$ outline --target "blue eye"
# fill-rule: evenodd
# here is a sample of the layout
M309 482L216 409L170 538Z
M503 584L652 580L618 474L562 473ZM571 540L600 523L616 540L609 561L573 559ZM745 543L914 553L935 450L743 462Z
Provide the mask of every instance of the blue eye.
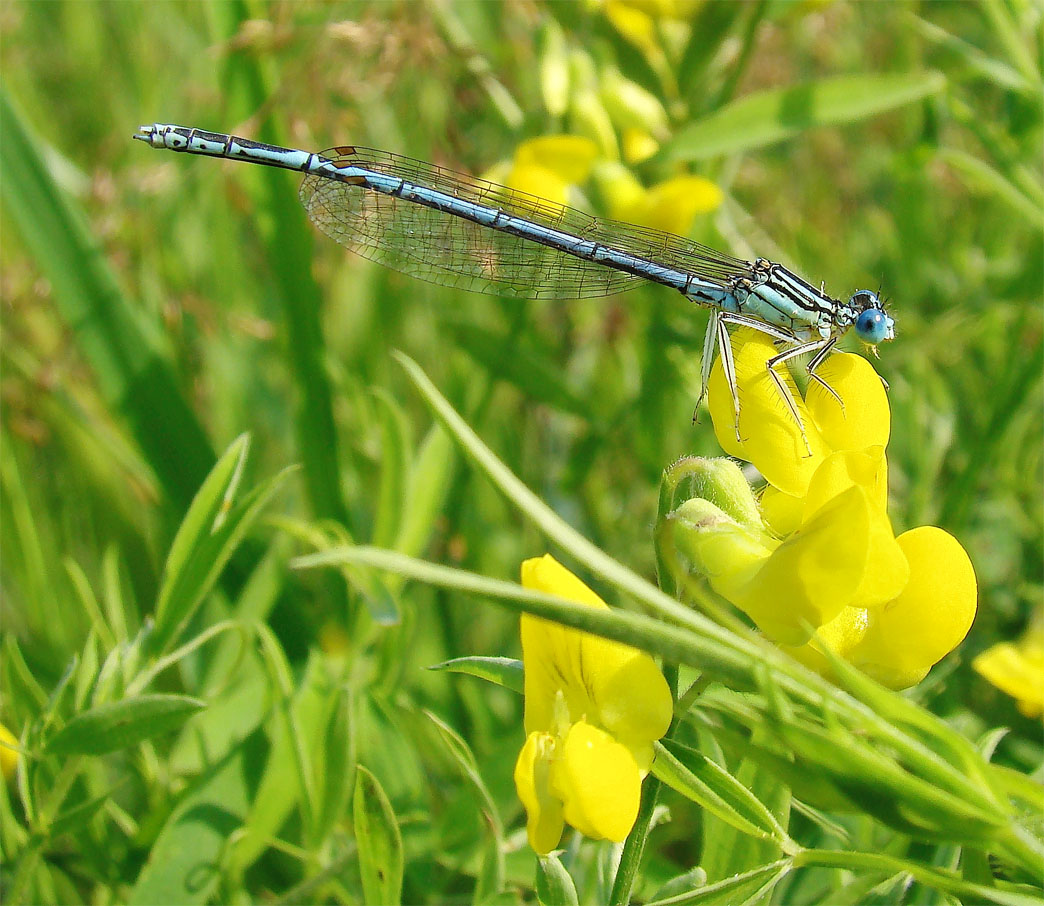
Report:
M857 318L854 325L857 336L865 343L876 345L889 337L891 320L878 308L868 308L861 312Z

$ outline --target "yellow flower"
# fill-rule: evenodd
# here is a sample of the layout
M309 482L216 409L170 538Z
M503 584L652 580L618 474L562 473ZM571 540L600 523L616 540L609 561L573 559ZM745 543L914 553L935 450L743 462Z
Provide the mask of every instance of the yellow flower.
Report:
M765 335L745 329L734 334L736 378L741 400L739 425L720 361L715 365L707 394L717 439L729 453L754 463L767 480L758 520L742 519L699 497L678 507L674 517L689 530L678 535L679 547L719 594L746 612L764 632L814 669L830 672L825 649L848 660L885 684L898 689L917 683L934 664L964 639L976 610L976 583L971 563L957 540L939 528L920 527L895 538L887 513L887 465L884 453L889 434L889 409L881 381L865 357L838 353L830 356L817 372L844 402L813 380L803 399L788 372L780 374L789 387L802 422L799 427L766 370L766 360L779 351Z
M16 772L19 756L17 739L6 726L0 723L0 771L5 781L11 781Z
M524 614L521 619L525 696L524 719L527 738L515 766L514 780L526 812L529 843L538 854L546 854L557 846L566 823L593 839L624 840L637 817L642 780L652 764L653 744L668 730L673 704L668 685L651 657L628 646ZM522 563L522 585L602 610L608 606L587 586L548 555Z
M659 149L660 143L652 134L640 128L631 126L624 129L623 135L622 146L624 160L629 164L636 164L651 158Z
M703 177L691 175L684 175L674 177L642 191L629 199L614 205L612 212L614 219L667 231L684 236L688 233L696 216L716 209L721 203L723 196L718 186Z
M487 178L501 182L510 187L560 205L568 204L571 188L587 180L592 166L599 153L596 144L586 137L574 135L551 135L528 139L517 147L510 166L497 169L487 174Z
M1044 711L1044 608L1040 608L1035 613L1023 636L1014 643L998 643L977 656L973 662L973 668L995 686L1016 699L1019 710L1027 717L1039 717Z
M608 205L610 216L615 220L662 230L684 236L688 234L696 217L716 209L721 203L723 195L718 186L703 177L688 175L677 176L648 188L642 185L629 168L617 162L600 162L594 174L600 193Z

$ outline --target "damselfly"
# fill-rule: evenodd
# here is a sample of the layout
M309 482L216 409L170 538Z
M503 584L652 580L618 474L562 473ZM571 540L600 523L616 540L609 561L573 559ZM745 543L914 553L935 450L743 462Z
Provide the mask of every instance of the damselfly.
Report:
M702 400L716 345L732 397L738 439L740 405L728 327L742 325L768 335L780 344L780 352L767 361L768 372L804 435L804 428L795 399L776 367L809 353L808 374L842 402L815 371L849 328L871 348L894 337L894 324L875 291L858 290L846 301L833 298L779 264L760 258L750 263L670 233L597 218L564 205L434 165L387 152L356 146L338 146L318 153L282 148L230 135L173 125L142 125L134 137L159 148L238 160L306 173L299 195L311 221L323 232L357 254L417 278L457 288L516 297L573 298L614 294L645 280L670 287L711 310L702 359Z

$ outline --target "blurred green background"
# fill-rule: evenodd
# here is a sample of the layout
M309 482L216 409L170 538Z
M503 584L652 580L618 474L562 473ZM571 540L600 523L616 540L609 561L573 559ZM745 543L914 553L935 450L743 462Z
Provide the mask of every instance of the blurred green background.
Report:
M437 429L390 353L400 348L417 361L484 441L565 519L621 561L652 575L651 531L660 472L681 455L719 453L707 420L690 425L707 313L660 287L602 300L518 302L429 286L360 260L315 232L298 202L292 173L164 152L130 141L139 123L173 122L311 150L347 143L378 147L478 174L508 164L526 138L564 133L587 136L600 151L595 175L625 169L646 187L681 173L704 176L723 191L720 207L694 218L689 236L724 251L779 260L839 297L866 286L888 296L899 334L875 363L891 387L890 510L896 531L931 522L955 534L970 554L980 582L979 615L963 647L912 694L969 731L1013 725L1001 755L1020 768L1040 762L1039 726L969 668L973 654L1020 633L1043 593L1042 335L1041 6L1019 0L949 3L709 2L90 2L2 4L2 489L3 723L19 736L76 657L102 664L152 613L172 534L216 456L244 431L252 436L248 486L300 462L193 621L191 635L225 618L267 620L291 667L294 708L320 778L339 771L330 750L350 706L353 752L384 784L407 837L406 901L468 900L486 824L421 709L431 709L468 741L510 833L522 826L509 775L522 739L520 699L473 681L425 672L426 666L467 654L518 656L517 619L426 588L368 585L287 567L325 531L509 579L545 545ZM45 840L29 900L120 899L130 889L188 780L244 738L256 739L266 796L243 802L258 836L212 895L224 899L284 895L346 846L334 793L327 837L311 840L302 828L270 675L223 636L161 676L160 687L207 699L209 710L144 754L118 756L76 782L84 802L121 782L113 803L71 835ZM697 817L680 812L665 833L676 843L656 858L693 865ZM347 868L307 894L352 903L352 874ZM605 188L596 177L577 187L576 203L607 216ZM655 138L660 152L641 162L625 157L629 129ZM525 847L510 877L532 884Z

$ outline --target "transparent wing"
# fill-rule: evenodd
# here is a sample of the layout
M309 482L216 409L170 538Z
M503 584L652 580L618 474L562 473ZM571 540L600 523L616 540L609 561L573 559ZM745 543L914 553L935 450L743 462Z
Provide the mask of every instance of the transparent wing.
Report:
M454 215L339 180L309 174L301 186L300 199L317 228L357 254L411 276L442 285L512 297L561 299L608 295L632 288L643 278L570 255L564 251L491 229ZM635 255L643 259L696 274L705 279L724 282L734 276L750 274L750 264L670 233L604 220L535 196L416 160L373 149L341 147L321 152L322 157L389 175Z

